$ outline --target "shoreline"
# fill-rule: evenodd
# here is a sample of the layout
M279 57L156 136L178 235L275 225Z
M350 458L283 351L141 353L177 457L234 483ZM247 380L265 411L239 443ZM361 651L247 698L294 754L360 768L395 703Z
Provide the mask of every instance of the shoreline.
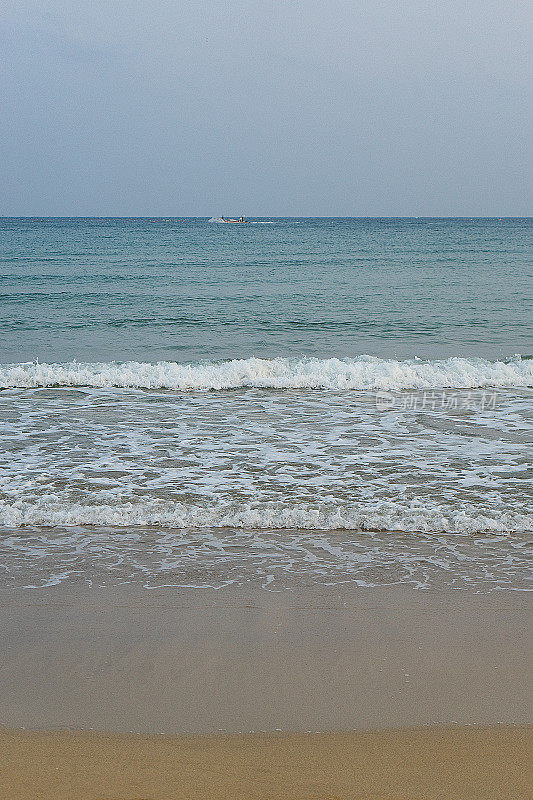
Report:
M146 736L131 734L8 731L0 729L3 768L0 783L1 796L15 800L94 800L98 798L129 800L168 799L177 800L266 800L273 797L288 800L349 800L360 798L379 800L404 800L412 797L427 800L492 800L505 797L521 800L529 799L532 785L533 727L486 726L465 728L434 728L314 734L253 734L242 736Z

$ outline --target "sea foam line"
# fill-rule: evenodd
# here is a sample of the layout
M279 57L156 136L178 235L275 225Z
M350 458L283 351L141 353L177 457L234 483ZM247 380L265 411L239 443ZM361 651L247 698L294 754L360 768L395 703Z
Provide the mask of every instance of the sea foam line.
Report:
M380 532L390 531L436 533L505 533L533 531L533 515L510 512L481 511L469 503L459 508L436 505L424 505L417 501L405 504L389 501L369 505L295 504L255 503L234 504L223 502L209 508L157 500L145 500L139 503L95 504L70 503L51 498L40 498L34 502L18 501L11 503L0 501L0 525L11 527L26 525L59 526L97 525L122 527L141 526L166 526L172 528L223 528L341 530Z
M533 387L533 359L522 360L519 356L507 361L490 361L480 358L470 359L455 357L442 360L426 361L417 359L402 361L361 356L353 359L278 358L272 359L253 358L216 362L182 364L174 362L143 363L135 362L84 363L75 361L68 363L25 363L0 365L0 389L65 386L80 387L111 387L186 390L217 390L243 388L359 390L382 390L504 387Z

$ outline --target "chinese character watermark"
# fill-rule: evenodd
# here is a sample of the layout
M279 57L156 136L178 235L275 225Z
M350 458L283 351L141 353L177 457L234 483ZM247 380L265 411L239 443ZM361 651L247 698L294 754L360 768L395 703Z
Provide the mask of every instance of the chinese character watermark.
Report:
M375 398L376 408L381 411L393 410L400 411L450 411L463 410L479 411L494 410L496 406L497 392L482 392L442 390L425 390L414 392L404 392L396 394L383 391L377 392Z

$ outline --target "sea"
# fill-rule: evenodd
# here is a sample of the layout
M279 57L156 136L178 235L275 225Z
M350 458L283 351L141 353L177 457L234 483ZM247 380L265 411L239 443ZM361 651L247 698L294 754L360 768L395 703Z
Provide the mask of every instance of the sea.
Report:
M331 218L264 218L237 225L201 218L3 218L0 224L0 588L36 588L60 585L104 586L129 583L151 588L257 586L273 591L311 585L376 587L395 584L425 589L524 590L531 588L533 383L532 288L533 221L529 219Z

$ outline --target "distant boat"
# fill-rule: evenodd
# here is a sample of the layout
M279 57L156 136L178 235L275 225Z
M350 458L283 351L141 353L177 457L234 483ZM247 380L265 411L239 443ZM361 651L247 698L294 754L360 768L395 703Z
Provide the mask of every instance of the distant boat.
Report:
M237 218L227 218L222 216L218 218L212 218L208 221L213 222L221 223L242 224L249 224L249 221L243 217Z

